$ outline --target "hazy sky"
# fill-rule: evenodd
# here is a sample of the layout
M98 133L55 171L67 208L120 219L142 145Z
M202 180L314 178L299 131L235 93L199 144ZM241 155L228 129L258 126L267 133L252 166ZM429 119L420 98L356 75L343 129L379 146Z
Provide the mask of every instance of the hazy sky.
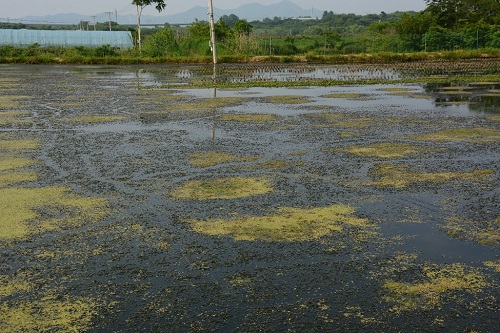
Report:
M9 18L13 19L25 16L42 16L61 13L76 13L89 16L110 11L118 11L118 15L135 14L135 7L131 5L132 0L23 0L19 1L5 0L0 0L0 18ZM291 0L292 2L305 9L311 8L330 11L337 13L353 13L360 14L401 11L406 11L410 10L419 11L425 9L425 4L424 0L351 0L347 1L343 0ZM167 0L167 8L161 15L173 14L187 10L195 6L207 6L209 0ZM214 7L225 9L236 8L243 4L253 3L270 4L281 2L283 0L213 0ZM159 15L152 7L145 10L144 14L152 15Z

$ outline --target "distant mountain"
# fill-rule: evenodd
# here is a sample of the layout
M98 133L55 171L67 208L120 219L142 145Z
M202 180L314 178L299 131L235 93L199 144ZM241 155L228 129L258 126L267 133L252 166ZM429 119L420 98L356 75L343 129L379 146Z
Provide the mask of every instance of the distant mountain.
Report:
M258 3L246 4L234 9L223 10L225 9L214 8L214 13L216 18L226 15L236 14L240 19L245 19L249 21L278 17L285 18L293 17L316 16L320 17L324 12L315 8L313 13L310 9L303 9L290 1L286 0L279 3L268 5L263 5ZM140 21L144 24L162 24L166 23L175 24L186 24L195 21L195 19L208 21L208 7L195 6L187 11L170 15L157 16L149 15L143 15ZM31 23L42 24L73 24L77 25L81 21L90 21L92 25L94 19L91 17L74 13L68 13L45 16L29 16L20 18L19 21L27 24ZM128 15L118 15L118 24L136 24L137 20L135 15L130 14ZM108 15L104 13L96 14L96 22L108 22ZM111 17L112 22L116 20L114 13ZM167 6L166 12L169 11Z

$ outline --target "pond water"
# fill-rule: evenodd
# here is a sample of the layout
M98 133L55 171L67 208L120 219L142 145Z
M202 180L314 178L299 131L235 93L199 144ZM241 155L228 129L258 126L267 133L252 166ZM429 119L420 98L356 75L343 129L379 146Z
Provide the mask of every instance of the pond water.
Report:
M498 325L500 286L500 199L499 182L500 140L500 81L475 83L350 84L339 86L189 88L190 84L213 80L213 68L205 66L33 66L1 65L0 78L0 332L33 331L140 332L403 332L494 332ZM416 69L378 66L240 65L217 68L216 82L396 79L415 75Z

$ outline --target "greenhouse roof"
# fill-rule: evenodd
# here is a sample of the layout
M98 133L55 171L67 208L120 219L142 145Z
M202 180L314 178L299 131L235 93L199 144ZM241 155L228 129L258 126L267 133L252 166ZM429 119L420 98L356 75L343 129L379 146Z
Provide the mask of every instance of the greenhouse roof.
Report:
M107 45L125 49L133 48L133 41L131 33L127 31L89 31L67 30L48 30L0 29L0 46L5 45L20 47L26 47L34 44L38 44L43 47L46 46L71 47L77 46L96 47Z

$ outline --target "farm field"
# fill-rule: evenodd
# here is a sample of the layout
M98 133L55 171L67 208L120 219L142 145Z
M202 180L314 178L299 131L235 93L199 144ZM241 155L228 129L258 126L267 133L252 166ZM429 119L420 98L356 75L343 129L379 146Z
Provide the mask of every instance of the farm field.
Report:
M498 64L451 66L440 64L431 67L350 65L244 65L219 67L186 65L106 66L0 65L0 332L7 332L373 332L496 332L500 310L500 83ZM498 76L496 80L469 82L444 82L446 70L460 76L466 70ZM342 85L311 85L316 80L343 81ZM417 83L422 76L427 77L427 83ZM257 86L274 81L276 86ZM362 80L372 84L349 83Z

